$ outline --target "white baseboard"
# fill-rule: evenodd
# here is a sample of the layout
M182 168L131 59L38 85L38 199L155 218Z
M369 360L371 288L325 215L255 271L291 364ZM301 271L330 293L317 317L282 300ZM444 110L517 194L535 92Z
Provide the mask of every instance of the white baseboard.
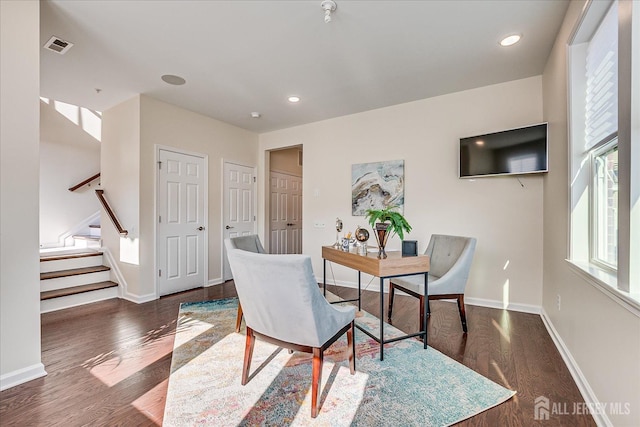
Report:
M101 247L100 249L103 254L103 258L106 262L107 266L111 268L110 274L113 274L116 283L118 283L118 297L121 298L128 294L128 286L126 281L120 269L111 252L108 247Z
M24 383L47 375L47 374L42 363L38 363L33 365L10 372L1 376L0 377L0 392L7 389Z
M540 314L541 310L540 306L518 303L509 303L506 307L502 301L485 299L468 297L465 297L465 304L499 309L504 309L512 311L528 313L533 314Z
M205 285L205 287L216 286L214 285L219 285L225 282L222 278L213 278L215 279L210 279Z
M516 303L510 303L505 307L502 301L477 298L465 297L465 304L485 307L489 308L504 309L519 312L538 314L541 312L541 307L535 305ZM326 283L328 291L334 285L357 289L357 282L342 281L336 280L334 283L333 278L330 283ZM362 290L367 290L377 292L379 292L379 279L375 277L371 283L363 281L362 286ZM388 286L385 280L384 292L388 294ZM316 277L316 281L322 285L322 277ZM396 291L398 295L403 295L404 293L400 291Z
M158 299L155 293L152 293L144 295L140 295L129 293L127 292L122 294L121 298L135 303L140 304L152 301Z
M102 247L103 256L106 258L109 267L111 267L111 271L114 275L116 281L119 285L118 290L118 297L135 303L140 304L152 301L158 299L155 292L144 295L139 295L129 292L127 283L117 263L108 247Z
M379 279L375 276L372 281L362 279L361 290L366 290L370 291L379 292ZM335 280L332 279L327 281L327 291L334 285L350 288L357 289L358 287L357 282ZM388 283L385 279L384 292L388 294ZM322 277L316 277L316 281L320 284L322 284Z
M543 323L557 348L578 388L588 407L596 407L599 401L584 375L572 355L554 326L543 307L541 310L541 316ZM598 426L614 426L604 411L596 411L601 413L592 413L593 418Z

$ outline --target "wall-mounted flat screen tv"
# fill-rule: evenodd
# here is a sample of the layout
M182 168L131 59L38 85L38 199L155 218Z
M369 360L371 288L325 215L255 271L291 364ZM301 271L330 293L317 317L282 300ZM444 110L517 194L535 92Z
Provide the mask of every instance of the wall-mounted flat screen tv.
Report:
M487 176L510 175L548 172L548 156L547 123L534 125L492 133L470 137L461 138L459 148L459 178L471 178Z

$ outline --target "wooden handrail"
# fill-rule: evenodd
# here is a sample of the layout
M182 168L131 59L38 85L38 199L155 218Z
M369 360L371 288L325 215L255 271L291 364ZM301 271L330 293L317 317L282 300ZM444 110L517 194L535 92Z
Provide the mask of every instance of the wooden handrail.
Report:
M100 177L100 173L98 173L94 175L75 185L69 188L68 190L72 192L91 182Z
M95 190L97 196L116 229L121 236L128 236L128 231L122 227L120 223L105 197L104 194L104 190L100 189Z

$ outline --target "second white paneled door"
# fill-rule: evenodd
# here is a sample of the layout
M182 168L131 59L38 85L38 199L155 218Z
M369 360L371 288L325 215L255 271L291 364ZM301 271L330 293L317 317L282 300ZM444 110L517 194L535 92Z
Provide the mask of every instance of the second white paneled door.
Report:
M205 253L206 231L205 205L206 167L205 158L161 149L159 153L157 224L157 241L158 289L161 296L205 285Z
M272 171L270 177L270 252L277 254L298 254L302 253L302 181L301 177Z

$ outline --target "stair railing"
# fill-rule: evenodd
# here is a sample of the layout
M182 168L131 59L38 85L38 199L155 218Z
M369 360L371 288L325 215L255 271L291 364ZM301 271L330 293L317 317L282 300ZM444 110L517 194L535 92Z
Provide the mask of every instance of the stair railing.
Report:
M100 189L95 190L95 191L98 198L112 222L118 232L122 236L128 236L128 231L123 228L111 207L110 206L104 195L104 190Z
M72 192L77 190L85 185L89 184L93 181L99 178L101 174L99 173L98 173L94 175L71 187L68 190Z

